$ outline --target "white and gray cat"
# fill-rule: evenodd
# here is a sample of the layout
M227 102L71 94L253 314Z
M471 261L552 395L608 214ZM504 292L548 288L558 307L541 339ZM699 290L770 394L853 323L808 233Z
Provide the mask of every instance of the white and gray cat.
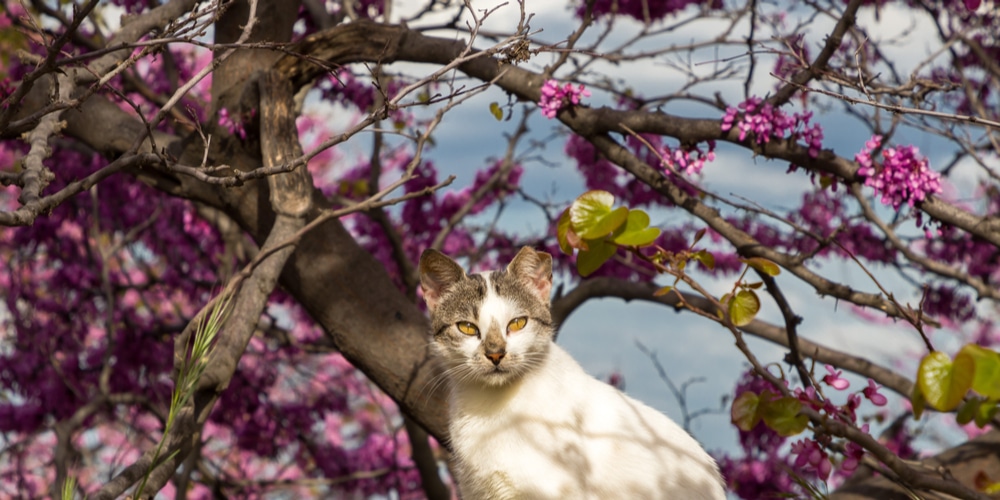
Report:
M464 499L725 499L723 484L715 462L687 432L664 415L585 373L569 354L552 342L554 330L550 312L552 257L525 246L504 270L467 275L460 265L441 253L430 249L422 254L419 267L423 294L431 314L435 350L451 387L450 434L458 485Z

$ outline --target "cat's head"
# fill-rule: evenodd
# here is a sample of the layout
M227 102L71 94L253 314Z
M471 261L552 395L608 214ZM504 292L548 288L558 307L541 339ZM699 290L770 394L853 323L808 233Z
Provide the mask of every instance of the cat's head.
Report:
M422 291L431 315L435 351L443 361L450 378L457 383L475 383L491 386L500 386L518 379L542 362L548 352L553 332L550 310L550 296L552 281L552 257L524 246L505 269L469 275L456 262L439 252L429 249L422 254L419 267Z

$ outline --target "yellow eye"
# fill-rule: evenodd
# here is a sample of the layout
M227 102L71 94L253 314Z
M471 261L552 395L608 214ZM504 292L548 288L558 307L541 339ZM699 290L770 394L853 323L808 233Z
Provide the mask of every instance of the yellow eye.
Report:
M463 321L459 321L456 325L460 332L469 336L478 335L479 331L477 327L473 324L469 322Z
M516 332L524 328L527 322L527 317L519 317L510 321L507 327L508 333Z

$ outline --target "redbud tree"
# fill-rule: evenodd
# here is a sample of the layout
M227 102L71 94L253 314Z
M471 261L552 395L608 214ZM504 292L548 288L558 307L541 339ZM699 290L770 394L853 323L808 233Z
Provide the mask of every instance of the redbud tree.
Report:
M526 244L552 252L563 287L552 303L559 321L593 298L649 300L698 318L711 335L726 334L747 365L726 406L742 452L716 454L730 491L744 499L822 495L847 498L931 497L988 498L1000 491L1000 331L997 327L1000 271L1000 64L1000 6L991 0L762 2L655 0L570 0L566 3L356 0L106 1L5 0L0 18L0 434L0 496L24 498L350 497L449 498L446 386L428 356L428 323L419 298L414 262L425 248L438 248L477 269L495 268ZM916 338L922 347L888 362L851 347L821 345L807 326L835 323L848 314ZM712 190L712 177L748 178L752 161L790 181L757 200ZM495 147L471 161L437 145L460 128ZM920 447L913 439L930 412L959 439ZM575 181L544 192L522 179L553 168ZM784 359L762 359L744 340L759 337L786 349ZM775 322L757 317L764 306L780 311Z

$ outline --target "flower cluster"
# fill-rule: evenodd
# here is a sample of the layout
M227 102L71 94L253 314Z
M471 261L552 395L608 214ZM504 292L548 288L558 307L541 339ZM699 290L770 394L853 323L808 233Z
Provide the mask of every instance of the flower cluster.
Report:
M940 174L929 168L927 159L920 156L918 148L911 146L889 147L881 149L882 164L880 169L872 156L872 152L882 147L882 135L873 135L860 152L855 155L855 159L860 165L857 175L865 180L865 185L873 187L880 196L881 202L886 205L890 205L897 211L905 203L912 207L918 202L924 201L928 195L941 193Z
M567 83L561 88L556 80L548 80L543 85L541 89L541 95L539 102L543 115L550 119L555 118L558 112L564 107L568 105L579 105L581 97L588 97L592 94L581 83L575 89L571 83Z
M700 147L696 144L691 146L683 145L675 149L665 146L661 149L661 154L666 163L673 166L675 169L688 175L695 175L700 173L703 168L705 163L709 161L714 161L715 157L715 141L711 140L707 142L707 151L702 151Z
M829 398L819 397L815 388L810 386L805 389L797 388L793 393L803 403L849 425L856 425L857 419L856 410L862 405L862 396L867 399L874 405L880 407L886 405L888 399L877 391L881 388L872 379L868 379L868 385L858 393L849 394L845 404L840 406L834 405ZM830 476L832 465L824 448L824 441L829 441L828 437L821 436L816 439L804 439L792 444L792 453L796 455L795 467L814 471L818 477L825 480ZM850 382L842 377L842 371L830 365L825 365L826 373L821 382L838 391L848 390ZM853 471L857 466L864 452L860 446L852 442L847 442L845 459L841 465L841 470L845 473ZM868 433L868 425L866 424L860 428L863 432Z
M802 139L807 143L809 156L816 159L822 148L823 132L819 124L809 124L812 117L812 112L788 114L758 97L754 96L741 103L736 107L728 107L722 121L722 130L727 131L735 127L740 131L739 138L743 142L751 133L756 144L766 144L773 138L787 139L795 141Z

